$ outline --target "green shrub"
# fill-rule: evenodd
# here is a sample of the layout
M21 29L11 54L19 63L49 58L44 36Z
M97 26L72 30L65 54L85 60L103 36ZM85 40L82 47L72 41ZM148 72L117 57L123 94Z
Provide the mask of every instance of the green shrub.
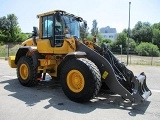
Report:
M93 40L94 36L90 36L92 35L88 36L87 35L87 40Z
M139 54L137 55L146 56L151 56L158 57L160 54L159 48L157 47L158 46L151 43L145 42L141 42L136 48L136 50L135 51Z
M4 42L2 41L0 41L0 46L4 44Z

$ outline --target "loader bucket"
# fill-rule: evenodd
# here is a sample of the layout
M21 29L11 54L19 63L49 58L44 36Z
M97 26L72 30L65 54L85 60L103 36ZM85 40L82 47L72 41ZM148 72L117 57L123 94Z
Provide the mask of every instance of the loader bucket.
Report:
M151 95L151 91L149 89L146 84L146 75L142 72L139 76L135 76L132 81L133 83L133 94L134 98L136 98L138 99L134 99L133 103L134 102L137 103L141 102L146 101L149 96Z
M129 100L133 103L140 103L147 100L147 98L151 95L151 91L148 88L146 84L146 75L143 73L142 73L138 76L134 76L133 72L126 68L126 66L115 57L112 53L107 47L107 46L103 44L101 47L94 45L94 50L91 49L84 44L77 40L76 43L78 52L79 51L81 51L86 52L87 56L87 58L94 62L99 69L102 77L101 78L101 79L103 83L104 81L111 91L122 96L124 99L128 99Z

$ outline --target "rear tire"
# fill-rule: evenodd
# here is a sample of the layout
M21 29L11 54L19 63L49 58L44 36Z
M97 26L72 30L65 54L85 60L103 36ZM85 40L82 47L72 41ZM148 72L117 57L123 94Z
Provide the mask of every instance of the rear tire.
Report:
M101 77L100 72L96 65L91 61L87 59L83 58L78 58L76 59L72 59L67 62L63 67L62 71L61 72L60 78L62 86L62 88L66 96L73 101L81 103L83 102L87 102L98 94L99 91L101 86Z
M34 67L32 58L27 56L24 56L20 58L17 65L17 76L20 83L24 86L29 86L27 87L34 86L38 85L37 76L37 69Z

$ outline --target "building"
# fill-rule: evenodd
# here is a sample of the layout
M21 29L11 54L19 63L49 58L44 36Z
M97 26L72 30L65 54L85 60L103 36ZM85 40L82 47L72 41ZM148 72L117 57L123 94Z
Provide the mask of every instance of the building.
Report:
M106 27L100 28L100 32L104 38L112 40L112 41L116 39L117 35L117 33L116 28L111 28L108 26Z

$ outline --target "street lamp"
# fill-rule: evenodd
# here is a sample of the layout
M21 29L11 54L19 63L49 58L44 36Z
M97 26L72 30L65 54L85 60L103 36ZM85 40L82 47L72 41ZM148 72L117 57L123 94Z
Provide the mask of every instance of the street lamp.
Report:
M127 66L128 64L129 52L129 43L130 31L130 8L131 2L129 2L129 16L128 29L128 35L127 48Z

